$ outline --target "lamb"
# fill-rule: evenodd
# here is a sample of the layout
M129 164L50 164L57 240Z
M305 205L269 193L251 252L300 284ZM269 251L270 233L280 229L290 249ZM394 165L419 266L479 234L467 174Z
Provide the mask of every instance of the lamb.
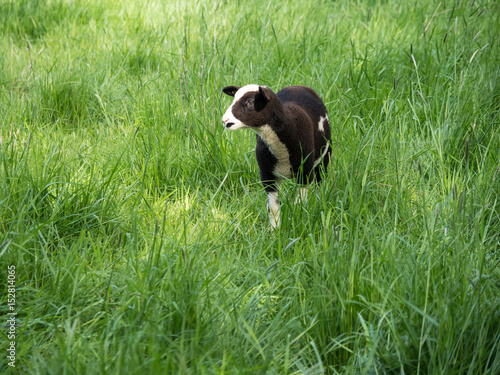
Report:
M222 117L224 127L231 130L243 128L251 128L256 134L256 156L260 172L260 178L268 197L268 210L270 214L270 221L272 230L280 225L280 203L278 197L278 189L283 179L296 178L297 182L303 185L309 184L313 181L320 183L330 161L331 149L331 133L327 110L321 99L313 89L305 86L289 86L275 93L267 87L253 84L242 87L228 86L223 89L224 93L235 98ZM305 193L307 189L301 188L301 195Z

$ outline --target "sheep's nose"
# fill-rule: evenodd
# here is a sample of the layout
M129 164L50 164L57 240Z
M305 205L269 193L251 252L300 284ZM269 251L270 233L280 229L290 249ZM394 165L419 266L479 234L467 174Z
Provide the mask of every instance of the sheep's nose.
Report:
M222 122L223 120L223 126L227 128L231 127L231 126L235 124L233 122L229 122L229 118L227 118L223 117Z

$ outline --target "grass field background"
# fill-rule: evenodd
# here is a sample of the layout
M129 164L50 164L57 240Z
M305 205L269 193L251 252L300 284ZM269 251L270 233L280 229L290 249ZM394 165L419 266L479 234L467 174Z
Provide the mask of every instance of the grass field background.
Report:
M6 329L2 330L1 372L29 374L221 373L500 374L500 81L500 3L496 1L202 1L0 0L0 282L2 319L7 317L7 266L16 266L16 368L8 367ZM333 132L332 163L324 183L314 190L306 203L294 203L297 186L290 182L283 185L282 227L271 233L254 153L255 137L250 131L225 132L220 117L232 100L220 92L225 85L266 84L274 90L293 84L312 86L326 102Z

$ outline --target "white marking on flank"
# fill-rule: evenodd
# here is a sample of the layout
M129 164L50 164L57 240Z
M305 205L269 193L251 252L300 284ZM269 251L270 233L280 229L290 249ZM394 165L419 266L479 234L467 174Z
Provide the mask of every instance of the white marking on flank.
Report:
M319 131L323 132L324 134L324 122L327 121L328 121L328 114L325 114L325 117L321 116L320 115L320 120L318 124L318 127Z

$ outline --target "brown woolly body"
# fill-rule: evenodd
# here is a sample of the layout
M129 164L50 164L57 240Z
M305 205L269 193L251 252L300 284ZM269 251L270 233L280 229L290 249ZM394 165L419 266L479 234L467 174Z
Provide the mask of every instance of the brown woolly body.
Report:
M261 180L268 194L277 192L278 186L284 178L290 178L295 177L300 184L308 184L314 180L320 182L330 160L331 149L330 145L331 134L326 107L315 91L305 86L289 86L275 93L265 86L249 85L242 88L233 86L229 86L223 89L225 93L236 98L223 116L224 126L229 129L250 128L257 134L256 156L260 171ZM279 203L273 195L275 205Z

